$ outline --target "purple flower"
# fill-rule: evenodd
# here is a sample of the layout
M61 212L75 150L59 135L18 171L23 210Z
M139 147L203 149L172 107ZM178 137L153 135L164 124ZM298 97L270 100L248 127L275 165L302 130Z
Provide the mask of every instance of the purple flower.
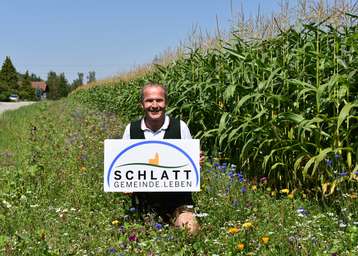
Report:
M246 185L245 187L244 185L241 189L241 192L244 193L247 191Z
M136 212L137 209L134 207L132 207L128 210L131 212Z
M158 223L157 222L154 226L157 230L161 230L163 228L162 224Z
M356 175L358 175L358 171L357 171L353 173Z
M341 177L346 176L349 174L347 172L342 172L339 174Z
M113 248L108 249L108 252L111 253L116 253L116 249L112 247Z
M332 160L328 159L326 159L326 164L328 167L332 167Z
M234 176L234 172L232 171L231 170L228 174L228 176L232 179Z
M136 235L134 234L133 234L129 236L128 239L129 241L133 242L138 241L138 239Z
M219 163L214 163L214 167L219 167Z
M297 213L301 216L307 216L308 214L308 212L302 207L301 207L297 209Z
M226 166L222 165L217 168L222 172L225 172Z
M239 181L239 182L243 182L244 180L244 178L241 172L238 172L237 174Z
M340 157L340 155L336 153L335 155L335 159L339 159Z

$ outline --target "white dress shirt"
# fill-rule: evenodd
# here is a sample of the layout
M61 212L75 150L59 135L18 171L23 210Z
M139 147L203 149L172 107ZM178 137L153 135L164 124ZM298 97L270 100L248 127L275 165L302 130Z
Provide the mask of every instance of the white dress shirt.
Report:
M163 124L161 128L155 132L148 128L145 123L144 118L142 118L141 123L141 130L143 130L145 139L163 139L166 131L169 125L170 120L169 116L165 115L165 119ZM184 121L180 120L180 125L181 139L192 139L189 128L188 127ZM125 129L122 139L131 139L130 136L130 124L128 124Z

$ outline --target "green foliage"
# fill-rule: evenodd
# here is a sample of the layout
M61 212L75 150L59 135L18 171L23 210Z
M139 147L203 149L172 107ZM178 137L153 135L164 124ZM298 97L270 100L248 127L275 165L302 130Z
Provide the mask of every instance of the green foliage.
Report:
M9 101L9 97L11 94L11 92L7 90L3 89L1 89L0 92L0 101Z
M62 98L67 96L69 91L69 86L66 78L65 77L64 73L60 73L59 75L52 71L48 72L48 77L46 83L48 87L49 92L48 94L48 98L53 100Z
M202 147L210 156L221 152L239 166L240 170L252 177L268 176L273 184L278 187L293 187L310 190L325 195L332 194L337 189L336 178L343 173L348 173L348 177L358 169L358 125L357 90L358 42L356 38L358 26L333 28L322 23L303 25L301 31L291 29L270 40L245 42L233 34L231 41L222 43L223 47L215 49L204 50L198 49L164 67L158 66L154 72L136 80L125 82L119 81L109 86L102 85L74 92L73 97L103 111L119 113L127 120L135 118L138 114L138 90L147 80L167 84L169 96L169 113L186 120L195 138L201 139ZM351 178L348 182L351 188L356 188L357 182ZM328 163L339 158L339 164L333 167ZM332 193L327 187L333 188Z
M0 93L4 93L4 92L8 91L11 93L17 93L18 87L18 78L16 70L11 61L10 57L8 56L7 56L1 68L0 73Z
M31 82L31 78L27 70L24 75L21 78L20 82L20 86L18 92L20 99L24 100L29 100L31 101L36 100L35 90L36 89L32 88Z
M87 83L91 83L96 81L95 71L89 71L87 78Z
M80 86L84 84L84 83L83 79L84 75L83 73L76 73L78 74L78 78L74 80L73 81L71 85L71 90L73 90Z

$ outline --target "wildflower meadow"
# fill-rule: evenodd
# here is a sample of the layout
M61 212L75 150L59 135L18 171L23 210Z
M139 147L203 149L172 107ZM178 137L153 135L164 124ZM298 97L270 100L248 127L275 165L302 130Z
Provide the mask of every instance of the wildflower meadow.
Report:
M233 32L229 40L220 42L217 47L206 49L194 49L165 66L156 65L150 72L129 81L100 82L79 88L68 97L57 101L45 101L0 114L0 255L247 255L358 255L358 79L358 48L357 15L348 12L345 17L351 20L351 25L333 27L325 22L301 24L266 40L245 41ZM141 218L127 195L119 193L104 193L103 188L103 140L110 138L120 138L128 121L141 115L138 105L140 87L149 80L168 85L169 106L168 113L187 122L194 137L200 139L207 160L201 170L201 191L193 193L195 204L194 210L201 227L198 235L190 235L184 230L176 229L156 216L148 215Z

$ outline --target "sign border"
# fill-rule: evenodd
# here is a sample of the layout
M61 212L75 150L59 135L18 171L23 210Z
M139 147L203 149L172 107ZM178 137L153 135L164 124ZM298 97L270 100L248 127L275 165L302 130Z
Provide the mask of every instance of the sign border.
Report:
M176 149L189 159L191 163L194 168L196 176L196 185L197 187L200 179L198 171L196 166L193 160L192 159L184 150L177 146L163 140L146 140L144 141L138 142L129 146L124 149L115 157L110 166L107 175L107 185L109 189L110 187L110 176L114 165L118 159L120 157L126 152L131 149L138 146L145 144L160 144L164 145L169 146Z

